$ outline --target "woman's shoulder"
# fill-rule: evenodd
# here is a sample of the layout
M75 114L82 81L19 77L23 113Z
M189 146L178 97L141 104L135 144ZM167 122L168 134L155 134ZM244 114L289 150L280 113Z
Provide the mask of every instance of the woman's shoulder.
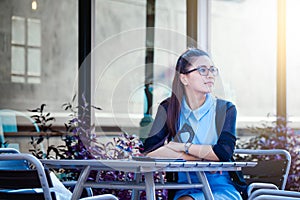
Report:
M228 109L232 107L235 107L234 103L230 101L225 99L218 98L216 99L217 105L217 106L222 107L226 107L226 109Z
M159 104L165 108L167 108L170 103L171 98L169 97L165 99Z

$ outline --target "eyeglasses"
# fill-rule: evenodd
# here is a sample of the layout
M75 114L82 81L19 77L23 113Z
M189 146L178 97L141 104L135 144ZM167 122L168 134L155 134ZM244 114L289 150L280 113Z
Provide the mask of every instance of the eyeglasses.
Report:
M217 68L213 66L209 68L205 66L201 66L196 68L195 68L185 72L182 73L184 74L188 74L192 72L197 70L200 74L200 75L204 76L208 76L210 70L210 72L214 75L212 76L217 76L218 74L218 68Z

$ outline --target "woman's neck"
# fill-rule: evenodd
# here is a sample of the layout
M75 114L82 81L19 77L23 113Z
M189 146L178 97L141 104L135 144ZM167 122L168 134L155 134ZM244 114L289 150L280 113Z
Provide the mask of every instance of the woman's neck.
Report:
M198 108L203 105L206 99L206 95L201 93L197 93L199 94L186 94L186 99L187 103L191 109L192 110L194 110Z

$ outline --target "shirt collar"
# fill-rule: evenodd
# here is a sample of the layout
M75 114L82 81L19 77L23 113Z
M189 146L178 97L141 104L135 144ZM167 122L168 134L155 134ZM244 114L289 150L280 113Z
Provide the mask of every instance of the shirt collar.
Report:
M195 110L191 110L186 101L186 99L185 95L182 101L182 112L187 120L192 114L193 114L198 121L207 113L214 104L214 98L210 95L212 94L206 94L206 98L204 104Z

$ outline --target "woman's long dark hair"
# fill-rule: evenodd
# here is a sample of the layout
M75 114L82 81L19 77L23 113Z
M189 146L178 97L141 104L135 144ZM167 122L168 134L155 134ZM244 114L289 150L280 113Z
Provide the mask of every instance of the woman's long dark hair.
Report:
M167 114L167 125L171 135L173 138L176 134L177 129L178 125L178 120L180 115L180 111L182 99L184 95L184 88L182 83L180 79L180 74L185 72L188 71L188 67L192 64L190 63L192 59L193 58L201 56L205 56L209 57L209 55L205 52L199 49L195 48L190 48L184 52L177 60L176 69L172 85L172 93L169 104Z

